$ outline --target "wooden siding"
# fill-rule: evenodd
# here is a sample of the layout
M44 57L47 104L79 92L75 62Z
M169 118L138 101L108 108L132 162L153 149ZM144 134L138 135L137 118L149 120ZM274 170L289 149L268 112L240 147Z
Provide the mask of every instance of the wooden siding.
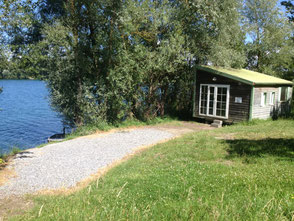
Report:
M251 86L242 83L237 81L207 72L198 70L196 76L196 87L194 105L194 111L193 116L197 118L204 118L210 120L216 119L220 119L227 122L238 122L250 119L249 118L250 106ZM199 106L200 88L200 84L210 84L219 85L217 84L226 85L230 85L230 91L229 108L228 119L223 119L215 117L211 117L199 115ZM235 103L235 97L242 97L242 103ZM214 76L216 79L216 81L213 81Z
M272 116L273 116L275 108L277 108L278 104L279 88L269 87L255 87L254 90L254 100L252 112L252 119L266 119L271 117ZM270 94L271 92L275 92L275 104L271 105L270 102ZM266 99L266 104L263 106L262 107L261 102L262 94L265 93L267 94Z

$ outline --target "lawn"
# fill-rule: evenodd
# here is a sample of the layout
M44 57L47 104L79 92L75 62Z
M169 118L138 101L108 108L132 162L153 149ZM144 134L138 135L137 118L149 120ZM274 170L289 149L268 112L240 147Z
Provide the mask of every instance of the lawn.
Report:
M172 140L166 143L157 145L139 154L109 171L106 175L79 192L66 196L41 196L35 197L36 204L35 208L24 215L13 219L20 220L137 220L294 220L294 120L269 121L258 121L230 126L215 130L189 134L181 138Z

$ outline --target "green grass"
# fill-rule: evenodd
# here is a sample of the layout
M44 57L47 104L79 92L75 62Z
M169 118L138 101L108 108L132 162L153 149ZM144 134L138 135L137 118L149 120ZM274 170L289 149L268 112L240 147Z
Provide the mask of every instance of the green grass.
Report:
M13 147L11 151L11 152L5 154L1 153L0 156L0 170L2 166L5 165L5 164L8 160L9 158L17 154L18 153L22 152L21 151L18 147Z
M174 220L294 220L294 120L268 121L255 121L232 126L216 130L199 132L152 147L109 171L104 177L93 183L83 190L68 196L43 196L35 197L36 207L25 215L14 219L19 220Z
M66 139L72 139L81 136L83 136L95 133L97 131L108 131L112 129L121 128L125 128L133 126L140 126L153 125L163 123L167 123L176 122L179 120L178 119L170 117L166 117L160 118L162 117L158 117L151 120L145 121L141 121L134 119L129 119L119 123L115 124L109 124L105 122L99 122L95 124L90 124L79 127L78 127L76 131L66 136Z

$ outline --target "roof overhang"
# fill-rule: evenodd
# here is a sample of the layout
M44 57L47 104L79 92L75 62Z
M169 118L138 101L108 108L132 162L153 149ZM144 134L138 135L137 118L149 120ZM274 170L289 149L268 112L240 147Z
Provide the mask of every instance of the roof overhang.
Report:
M205 71L211 73L224 77L241 82L248 85L255 86L293 86L294 84L294 83L293 83L289 81L289 83L287 82L283 83L279 82L278 83L270 82L263 82L265 83L259 82L255 82L244 79L237 76L234 76L227 73L223 71L212 69L214 68L210 68L206 66L195 65L196 69L199 70Z

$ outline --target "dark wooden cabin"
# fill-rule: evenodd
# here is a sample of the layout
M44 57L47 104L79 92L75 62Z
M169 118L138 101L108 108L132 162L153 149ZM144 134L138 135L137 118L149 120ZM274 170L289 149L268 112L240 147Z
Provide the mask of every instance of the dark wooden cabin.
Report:
M267 75L243 69L226 69L217 67L205 66L197 66L194 81L194 96L193 117L200 118L210 121L217 120L221 120L225 122L230 123L245 121L257 118L262 119L273 117L274 115L285 114L290 111L290 107L292 95L292 90L293 82Z

